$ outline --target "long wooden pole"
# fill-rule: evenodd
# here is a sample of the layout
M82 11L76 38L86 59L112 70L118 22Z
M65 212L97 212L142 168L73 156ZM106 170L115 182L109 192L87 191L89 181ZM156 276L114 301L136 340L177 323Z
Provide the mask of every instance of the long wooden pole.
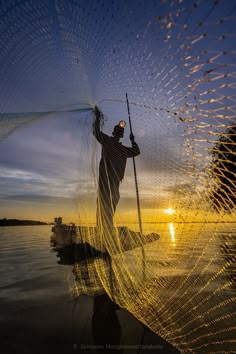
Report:
M133 156L133 165L135 182L136 194L137 204L138 216L139 228L141 236L142 239L143 237L143 231L142 226L141 211L140 202L138 184L137 177L137 173L135 159ZM146 279L146 264L145 253L144 249L143 240L141 240L142 261L143 275L143 281L147 280ZM131 119L130 111L129 106L128 95L126 92L126 97L128 113L130 129L130 134L132 134L133 135Z
M140 202L139 193L137 177L137 172L136 168L135 157L133 157L133 161L134 177L135 181L136 195L137 205L138 215L139 229L142 236L143 233L142 224L141 213ZM133 135L131 119L130 111L129 106L128 95L126 92L126 97L128 113L130 129L130 134L132 134Z

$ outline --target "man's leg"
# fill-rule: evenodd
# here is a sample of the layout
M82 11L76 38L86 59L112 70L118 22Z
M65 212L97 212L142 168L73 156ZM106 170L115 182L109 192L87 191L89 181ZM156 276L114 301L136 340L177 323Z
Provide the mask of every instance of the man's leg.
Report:
M97 201L97 231L99 239L99 248L103 251L107 250L107 251L111 248L111 244L110 241L112 237L113 227L113 211L112 202L110 196L110 189L106 186L103 184L99 190Z

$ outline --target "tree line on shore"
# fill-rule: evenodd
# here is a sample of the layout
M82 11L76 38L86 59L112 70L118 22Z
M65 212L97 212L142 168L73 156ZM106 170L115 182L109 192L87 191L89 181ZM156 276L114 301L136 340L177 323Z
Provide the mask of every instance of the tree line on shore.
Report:
M0 226L13 226L30 225L48 225L48 223L39 221L32 220L28 220L12 219L2 218L4 219L0 219Z
M218 141L216 143L211 152L213 157L211 165L211 177L210 182L211 186L210 193L210 199L213 206L216 211L224 210L230 213L236 206L236 122L235 122L219 135Z

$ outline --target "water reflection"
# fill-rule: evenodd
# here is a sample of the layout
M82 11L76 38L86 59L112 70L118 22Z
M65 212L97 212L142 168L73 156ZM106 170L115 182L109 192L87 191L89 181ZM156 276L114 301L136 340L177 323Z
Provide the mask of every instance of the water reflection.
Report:
M59 259L57 263L59 264L66 265L72 265L76 263L81 262L84 260L90 259L94 259L102 257L107 257L107 255L100 251L94 248L87 243L75 244L66 245L63 247L59 248L55 248L56 252L57 252L57 256Z
M174 225L173 223L169 223L169 230L171 238L172 244L174 246L176 246L175 239L175 230Z
M93 341L97 351L100 353L112 352L107 346L120 345L121 330L116 311L120 307L112 301L105 291L96 270L99 265L104 267L105 262L106 266L111 268L111 264L108 256L97 250L87 243L81 244L73 244L57 247L56 237L51 238L51 244L54 250L57 254L58 262L56 263L63 265L72 265L72 272L75 278L76 282L73 288L74 295L86 294L95 296L94 299L92 321L92 333ZM118 351L122 354L122 349Z
M221 242L220 246L220 250L223 257L224 262L225 276L230 283L230 287L235 291L236 287L236 267L235 263L236 251L236 235L233 233L227 232L221 234L220 237Z
M127 311L123 308L120 308L113 300L113 293L117 298L117 289L113 260L108 256L98 251L87 243L83 244L58 245L54 235L51 239L51 247L56 252L58 260L57 263L61 265L68 265L72 266L72 272L75 279L73 290L73 294L77 297L82 294L93 296L93 312L91 318L91 333L92 343L96 349L95 353L111 353L118 350L122 354L123 352L127 353L126 347L132 345L132 353L147 353L142 348L143 344L147 347L153 345L167 353L178 353L180 352L163 339L154 333L136 319ZM99 274L104 274L101 280ZM105 290L109 291L109 295Z
M98 349L99 353L106 353L111 351L107 344L109 344L109 347L113 345L120 345L121 339L121 329L118 317L116 311L119 307L115 303L111 301L107 294L103 294L95 297L94 301L94 305L92 323L92 328L94 343ZM123 352L122 348L118 351L121 353Z

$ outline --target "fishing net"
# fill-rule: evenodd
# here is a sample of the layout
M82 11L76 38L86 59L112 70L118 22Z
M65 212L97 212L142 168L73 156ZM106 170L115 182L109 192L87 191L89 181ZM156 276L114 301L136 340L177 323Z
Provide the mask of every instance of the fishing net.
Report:
M100 294L106 291L114 302L127 309L150 328L183 352L235 352L235 264L236 231L235 216L236 191L235 40L235 1L186 1L182 0L164 1L71 1L11 1L1 1L0 20L1 39L0 66L1 87L0 96L0 138L5 138L19 128L35 121L51 117L77 119L80 162L77 187L74 192L78 201L77 212L81 227L78 236L83 243L100 253L75 262L73 270L76 280L72 287L75 294ZM120 119L127 119L126 92L128 93L134 135L141 151L136 160L143 232L139 233L138 219L132 159L128 161L124 179L120 186L120 200L115 214L113 234L106 235L106 253L103 248L105 239L95 229L98 171L101 149L92 132L94 116L92 109L96 104L104 115L103 131L110 135L114 127ZM130 145L127 125L123 145Z

